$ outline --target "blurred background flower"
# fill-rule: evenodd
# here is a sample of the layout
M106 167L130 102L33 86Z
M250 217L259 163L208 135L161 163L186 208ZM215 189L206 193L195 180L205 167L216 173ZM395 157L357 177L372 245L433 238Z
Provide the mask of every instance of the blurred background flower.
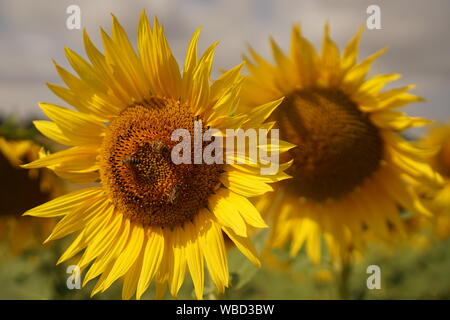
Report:
M40 221L36 218L22 217L22 213L35 206L50 200L63 193L63 184L56 176L48 170L37 169L29 171L20 167L20 165L39 158L43 151L40 146L31 140L16 140L4 138L5 136L10 138L25 137L31 138L34 134L31 129L15 126L13 120L7 120L0 126L3 136L0 137L0 239L4 239L7 252L17 255L23 250L32 246L40 246L54 223L54 220Z
M445 240L450 236L450 124L448 123L437 122L429 128L429 130L423 137L420 142L421 146L436 148L437 152L430 160L430 164L438 173L442 175L445 181L444 187L436 193L432 190L428 190L422 185L418 186L418 188L422 193L423 197L432 211L436 214L436 218L432 224L433 233L438 239Z

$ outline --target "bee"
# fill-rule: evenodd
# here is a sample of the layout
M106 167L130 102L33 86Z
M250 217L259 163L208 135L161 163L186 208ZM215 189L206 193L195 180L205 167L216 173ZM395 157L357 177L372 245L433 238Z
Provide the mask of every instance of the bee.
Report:
M180 193L180 185L176 184L171 191L168 198L169 201L172 205L175 202L178 197Z
M165 147L163 146L165 146L163 142L159 141L153 141L149 143L151 144L149 145L153 148L152 149L159 151Z
M150 147L153 148L151 149L159 153L162 153L167 150L167 147L163 142L159 141L154 141L150 143Z
M124 164L135 165L139 163L139 160L137 158L133 157L126 157L122 158L122 160L123 165Z

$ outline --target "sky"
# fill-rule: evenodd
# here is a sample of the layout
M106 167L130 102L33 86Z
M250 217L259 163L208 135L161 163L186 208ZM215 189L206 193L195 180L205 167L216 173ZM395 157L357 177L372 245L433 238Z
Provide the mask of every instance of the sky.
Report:
M223 70L239 64L248 44L270 59L268 37L272 35L284 49L288 49L291 26L300 22L305 36L319 48L325 22L330 21L331 35L341 49L354 34L359 26L366 24L368 5L377 4L381 10L381 30L365 30L361 44L360 57L365 57L383 47L389 47L389 51L376 62L371 74L384 73L400 73L404 76L393 84L398 87L412 83L416 85L415 93L427 99L426 103L414 104L404 109L411 114L443 121L450 120L450 21L449 17L450 1L446 0L421 1L417 0L378 1L354 0L313 0L309 1L293 0L121 0L58 0L0 0L0 116L12 114L20 118L43 118L36 102L64 103L51 93L45 85L46 82L62 84L52 64L52 58L65 67L70 68L64 56L64 45L85 56L82 41L82 30L69 30L66 26L67 6L78 5L81 10L81 27L86 28L94 42L101 47L99 28L102 27L109 31L111 27L111 12L117 16L134 43L140 11L145 8L149 16L157 15L166 32L169 43L181 66L183 61L186 48L191 36L198 27L203 27L198 48L203 51L212 42L219 41L214 66L214 78Z

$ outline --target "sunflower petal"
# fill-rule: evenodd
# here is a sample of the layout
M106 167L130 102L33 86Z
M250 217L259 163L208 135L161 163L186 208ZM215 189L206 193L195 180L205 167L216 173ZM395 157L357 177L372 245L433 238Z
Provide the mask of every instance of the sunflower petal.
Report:
M130 231L130 237L126 246L120 254L114 264L108 276L104 281L102 285L104 290L109 287L115 281L119 278L123 276L131 267L139 256L142 249L142 244L144 240L144 230L142 226L137 225L133 225Z
M65 168L69 171L76 171L85 172L97 170L97 165L96 158L98 154L96 147L90 146L78 146L54 153L38 159L28 164L22 165L22 167L28 169L35 168L50 167L48 168L58 167L61 169Z
M239 213L235 205L227 200L229 197L230 191L226 189L222 189L215 194L211 196L208 200L208 206L211 212L213 212L219 223L228 227L235 231L235 233L246 238L247 234L247 228L245 222Z
M256 228L266 228L268 227L262 218L260 214L253 204L249 200L244 197L237 194L231 191L228 194L228 200L235 205L236 208L238 208L239 212L244 219L246 223Z
M262 267L256 251L253 245L249 239L250 238L240 236L235 233L231 228L225 227L223 225L222 229L228 236L233 242L236 246L241 252L243 254L254 264L258 267Z
M147 233L147 241L144 249L143 264L138 283L136 296L139 300L142 295L149 286L157 271L162 260L164 251L164 240L162 232L159 228L150 229Z
M75 191L73 192L57 198L43 204L27 211L24 215L36 216L41 217L55 217L65 215L69 213L72 210L81 206L83 201L91 199L93 197L97 197L103 194L103 189L99 187L94 187Z
M257 196L273 190L273 188L265 182L255 178L248 175L238 173L234 171L226 172L221 175L219 179L225 186L234 192L247 197Z
M188 239L186 250L186 258L188 266L194 286L196 296L199 300L203 299L204 279L204 263L203 254L201 251L198 236L197 225L192 226L187 226L186 230L186 234Z
M222 232L218 224L213 219L209 218L211 214L204 209L197 217L195 223L199 223L199 228L200 232L199 236L200 246L204 255L211 278L220 292L224 291L225 287L228 287L229 279L228 266L225 247Z
M433 122L424 118L407 116L405 113L393 111L382 111L370 114L371 119L375 124L384 129L396 131L402 131L414 127L418 127L426 125Z

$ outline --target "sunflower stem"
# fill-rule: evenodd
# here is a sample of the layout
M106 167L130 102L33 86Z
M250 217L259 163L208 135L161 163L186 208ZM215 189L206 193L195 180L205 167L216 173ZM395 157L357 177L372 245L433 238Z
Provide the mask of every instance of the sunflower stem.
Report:
M343 262L341 265L339 272L338 285L338 294L340 299L342 300L346 300L350 299L350 279L352 270L352 266L350 262Z

